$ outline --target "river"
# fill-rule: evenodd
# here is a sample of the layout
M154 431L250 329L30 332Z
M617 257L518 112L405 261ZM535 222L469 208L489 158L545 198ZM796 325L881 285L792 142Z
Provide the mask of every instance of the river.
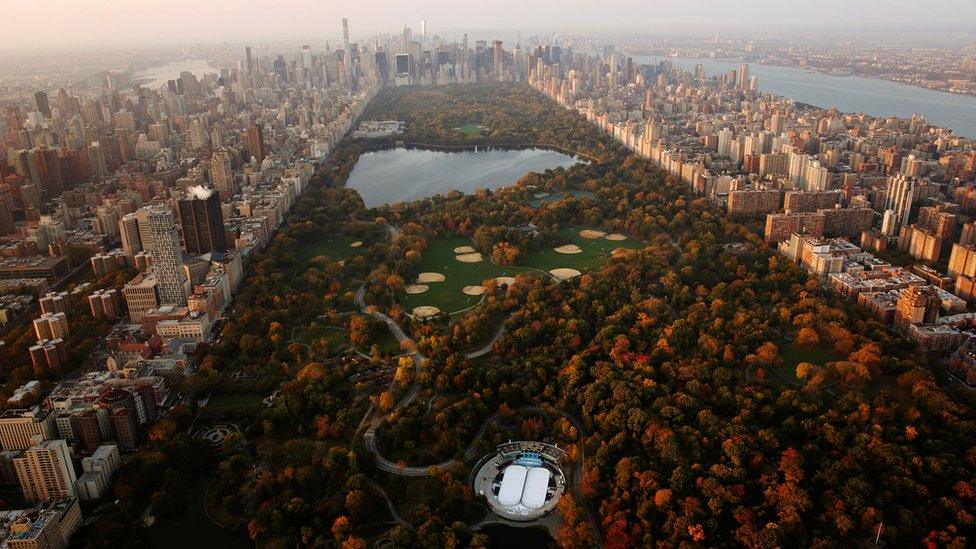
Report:
M795 99L796 101L825 108L836 107L844 112L861 112L880 117L892 115L908 118L913 114L924 115L928 122L950 128L957 134L976 139L976 97L943 92L890 81L853 76L836 76L797 68L749 63L750 76L758 76L761 91ZM693 71L696 64L701 64L707 75L712 76L737 69L743 62L732 59L689 58L668 58L677 67ZM633 57L635 63L650 64L660 61L662 57L637 55Z
M541 149L502 150L498 149L457 152L446 152L415 149L398 148L362 154L350 175L346 186L357 190L368 207L417 200L456 190L469 194L479 189L496 189L513 184L529 172L539 172L560 167L569 167L579 162L576 158L559 152Z
M192 73L200 80L205 73L216 73L220 70L212 67L209 60L197 60L174 61L166 64L136 72L133 78L134 82L140 83L151 89L156 89L160 87L165 86L168 80L175 80L179 78L181 72L187 71Z

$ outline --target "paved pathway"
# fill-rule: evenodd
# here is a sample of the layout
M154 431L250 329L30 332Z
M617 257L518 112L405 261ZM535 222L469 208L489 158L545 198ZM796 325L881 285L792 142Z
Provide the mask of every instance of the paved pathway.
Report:
M385 417L410 405L418 396L420 389L419 379L422 368L428 359L418 351L407 353L413 362L416 374L414 382L404 395L388 412L370 417L372 408L367 413L362 422L368 426L363 434L365 447L374 456L378 469L397 475L411 477L422 477L429 476L432 469L442 469L473 459L479 451L479 444L491 424L501 417L501 412L496 412L487 418L463 453L463 460L453 459L430 465L411 465L394 463L381 454L376 443L376 431ZM526 406L515 409L516 412L555 412L566 418L578 430L579 440L578 447L579 455L574 464L573 494L578 504L583 506L598 546L602 547L599 526L590 506L583 497L581 488L585 461L585 443L586 429L578 418L562 410L537 406ZM394 319L374 308L370 308L365 301L366 285L365 281L355 294L355 303L362 313L370 315L386 324L391 332L401 344L411 339ZM503 321L489 344L466 355L470 359L487 354L504 334L504 322ZM391 239L399 236L400 230L391 225L387 225L387 230ZM396 520L400 521L387 497L387 503Z

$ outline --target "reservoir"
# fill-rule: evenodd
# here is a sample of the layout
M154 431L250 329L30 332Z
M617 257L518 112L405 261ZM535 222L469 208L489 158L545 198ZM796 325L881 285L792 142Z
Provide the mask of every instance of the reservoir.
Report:
M861 112L880 117L892 115L908 118L915 112L932 124L953 129L956 134L976 139L976 97L926 89L906 84L855 76L838 76L809 71L798 68L749 63L750 75L758 76L760 91L794 99L799 102L825 108L836 107L844 112ZM743 62L733 59L691 58L668 58L675 67L693 71L697 63L701 65L709 77L737 69ZM633 57L635 63L652 64L660 61L662 57L637 55Z
M513 184L528 173L563 167L567 168L579 162L575 157L559 152L541 149L506 150L496 149L456 152L446 152L416 149L397 148L362 154L350 175L346 186L359 192L367 207L417 200L457 190L469 195L478 189L496 189Z

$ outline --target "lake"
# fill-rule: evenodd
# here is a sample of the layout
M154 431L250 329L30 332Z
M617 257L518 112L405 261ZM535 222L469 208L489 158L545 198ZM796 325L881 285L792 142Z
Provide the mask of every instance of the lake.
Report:
M924 116L929 123L950 128L957 134L976 139L976 97L932 90L890 81L853 76L838 76L809 71L799 68L749 63L750 76L758 76L760 91L794 99L800 102L824 108L835 107L845 112L861 112L880 117L892 115L907 118L916 113ZM713 76L736 69L743 63L736 59L687 58L667 58L677 67L692 71L697 64L701 64L707 75ZM633 55L634 63L651 64L659 62L662 57Z
M576 158L559 152L541 149L504 150L498 149L456 152L447 152L416 149L397 148L362 154L345 185L359 192L367 207L417 200L456 190L469 194L479 189L496 189L513 184L526 174L561 167L567 168L579 162Z
M200 80L205 73L216 73L220 70L210 66L210 61L198 59L172 62L152 68L142 70L135 73L133 80L151 89L156 89L160 87L165 86L168 80L175 80L179 78L181 72L187 71L192 73Z

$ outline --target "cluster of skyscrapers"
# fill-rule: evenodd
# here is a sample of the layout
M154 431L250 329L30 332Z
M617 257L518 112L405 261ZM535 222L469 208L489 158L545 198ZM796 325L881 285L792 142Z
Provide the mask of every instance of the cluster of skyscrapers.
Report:
M0 419L0 486L14 487L27 508L0 515L0 528L9 545L15 534L39 547L63 547L81 521L77 501L102 498L122 455L140 447L149 426L172 405L171 380L193 370L192 349L212 338L241 281L250 255L267 245L312 177L317 165L350 129L382 84L372 56L361 56L347 37L342 50L316 52L304 47L293 62L245 49L238 67L199 74L184 72L158 88L122 85L131 79L105 78L86 91L41 91L0 108L0 290L17 313L2 316L12 324L32 323L37 343L22 351L38 380L27 382L11 396ZM97 320L105 330L94 354L79 358L73 326L82 316ZM84 365L85 371L57 384L48 382ZM121 272L130 280L124 286L104 287Z
M558 63L539 55L529 67L528 82L564 106L573 109L644 158L650 159L695 191L725 208L731 217L765 219L764 238L838 291L856 301L927 350L960 354L961 375L976 383L976 363L968 350L976 324L968 307L976 302L974 269L967 269L974 236L976 143L916 117L880 118L799 104L790 99L762 93L758 79L749 75L748 65L717 75L707 75L700 65L693 72L675 67L668 60L640 66L610 49L600 56L562 52ZM882 258L901 253L913 257L916 265L899 268Z

